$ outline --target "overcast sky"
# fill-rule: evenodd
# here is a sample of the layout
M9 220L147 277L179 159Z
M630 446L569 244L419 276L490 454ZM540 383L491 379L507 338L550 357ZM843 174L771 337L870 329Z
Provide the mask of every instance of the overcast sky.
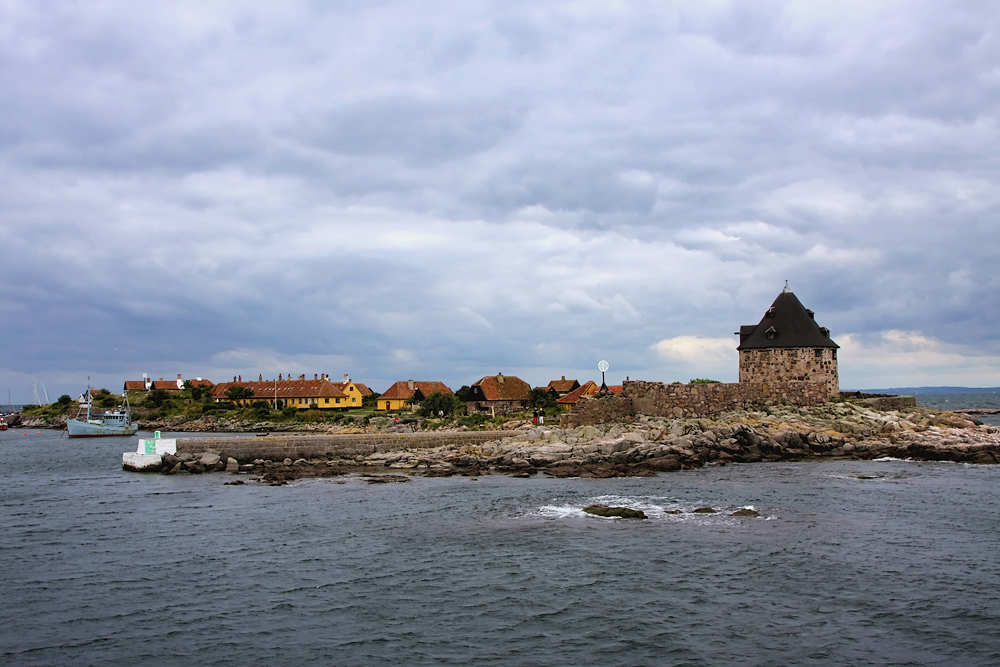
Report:
M787 281L839 345L842 388L910 385L1000 386L1000 127L1000 12L984 2L476 2L45 2L0 0L0 401L29 402L36 372L51 398L95 385L119 390L124 379L204 376L214 381L291 373L348 374L380 391L396 380L442 380L454 389L500 371L540 385L560 376L599 380L598 359L610 361L608 380L737 380L737 327L757 322Z

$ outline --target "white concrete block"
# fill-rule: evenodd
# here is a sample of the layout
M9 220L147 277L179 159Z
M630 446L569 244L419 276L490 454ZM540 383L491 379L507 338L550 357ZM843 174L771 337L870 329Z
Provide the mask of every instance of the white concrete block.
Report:
M123 452L122 465L123 469L137 472L158 471L160 468L162 460L160 454L146 454L134 452Z

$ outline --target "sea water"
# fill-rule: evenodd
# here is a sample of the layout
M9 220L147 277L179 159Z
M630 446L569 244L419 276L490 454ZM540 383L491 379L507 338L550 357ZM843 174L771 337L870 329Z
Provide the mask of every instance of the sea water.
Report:
M5 665L129 664L260 665L993 665L1000 664L1000 564L1000 467L894 461L839 461L730 465L633 479L420 478L405 483L368 485L361 476L304 480L281 486L224 484L235 476L135 474L120 470L121 451L135 448L134 438L67 439L58 432L13 430L0 434L0 661ZM581 508L597 502L642 508L650 519L634 521L589 516ZM758 510L759 519L730 516L742 506ZM691 514L706 505L717 514Z

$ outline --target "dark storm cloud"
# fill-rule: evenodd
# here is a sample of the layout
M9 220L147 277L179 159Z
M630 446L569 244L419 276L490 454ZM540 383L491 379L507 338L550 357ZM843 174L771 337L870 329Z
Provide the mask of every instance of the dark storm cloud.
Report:
M476 2L429 6L417 3L174 3L137 8L127 3L39 5L9 1L0 15L0 224L3 246L0 337L0 390L43 370L78 391L82 373L188 375L347 371L378 386L413 374L467 384L485 373L519 372L536 384L563 373L591 377L595 358L610 357L617 373L668 380L707 375L734 380L733 327L757 320L786 279L844 347L844 384L998 384L1000 292L994 266L997 253L1000 50L995 12L977 3L653 3L571 2L548 5Z

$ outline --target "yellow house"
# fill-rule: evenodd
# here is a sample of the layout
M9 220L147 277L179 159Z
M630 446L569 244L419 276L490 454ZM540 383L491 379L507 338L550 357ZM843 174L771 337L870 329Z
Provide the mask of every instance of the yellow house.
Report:
M433 381L414 381L398 381L377 398L376 409L382 411L407 410L411 409L414 403L418 403L426 397L433 393L454 393L444 383Z
M348 374L344 374L344 382L331 383L340 390L345 396L344 402L347 408L361 408L364 397L371 395L373 393L366 385L359 383L354 383L350 378Z

